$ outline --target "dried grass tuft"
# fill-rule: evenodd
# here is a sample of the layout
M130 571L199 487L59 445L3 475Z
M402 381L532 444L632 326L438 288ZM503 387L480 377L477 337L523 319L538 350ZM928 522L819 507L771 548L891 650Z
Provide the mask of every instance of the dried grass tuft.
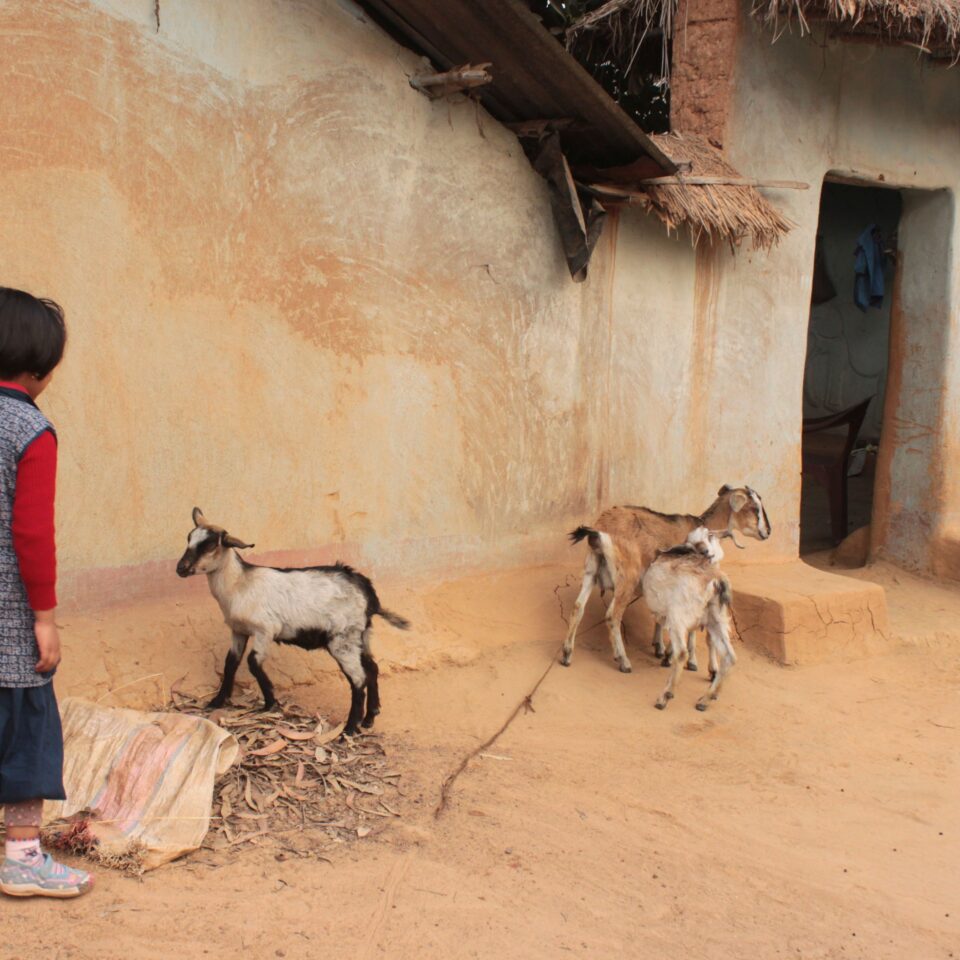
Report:
M95 822L89 813L80 813L65 821L59 821L44 827L41 833L42 842L46 848L86 859L105 867L119 871L129 876L140 877L144 872L144 846L138 841L132 841L124 845L123 849L112 850L104 847L95 832Z
M820 20L834 22L843 32L877 37L881 41L911 45L937 59L945 59L955 64L960 58L960 0L754 0L752 14L779 33L796 21L801 34L810 32L810 22Z

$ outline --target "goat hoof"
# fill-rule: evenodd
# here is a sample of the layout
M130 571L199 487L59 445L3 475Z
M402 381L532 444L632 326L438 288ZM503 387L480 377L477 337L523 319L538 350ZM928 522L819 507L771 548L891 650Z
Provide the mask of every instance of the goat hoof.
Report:
M698 671L698 665L694 662L688 662L686 665L686 670L694 672Z
M632 667L629 663L625 664L620 662L619 669L620 673L632 673Z
M367 729L374 727L375 718L376 714L375 714L365 717L361 723L362 728Z
M705 702L697 702L695 706L697 710L702 712L707 710L708 706Z
M665 701L658 700L655 704L655 707L659 710L663 710L667 705Z
M349 738L351 739L356 737L360 735L360 731L358 727L352 728L345 728L341 735L340 740L343 741Z
M271 702L263 704L258 712L265 713L282 712L279 704L276 700Z
M222 707L226 704L226 698L222 698L218 696L209 701L204 708L210 710L218 709Z
M709 679L711 682L716 679L717 675L717 671L715 670L710 670L709 675Z
M664 656L660 663L660 667L667 668L671 666L671 658L668 656Z
M570 666L571 660L571 655L563 654L560 659L560 664L566 667Z

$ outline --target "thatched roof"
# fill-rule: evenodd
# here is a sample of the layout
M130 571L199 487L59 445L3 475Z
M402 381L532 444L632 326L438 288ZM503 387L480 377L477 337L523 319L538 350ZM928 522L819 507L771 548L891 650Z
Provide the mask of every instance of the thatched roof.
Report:
M656 144L683 171L675 176L638 179L630 177L630 167L596 172L587 188L605 203L626 203L638 205L661 220L669 231L687 229L694 244L705 238L709 243L720 239L736 247L747 237L755 248L770 248L794 226L755 188L764 183L745 178L723 158L722 154L702 137L676 134L660 134L652 137ZM770 182L771 186L801 188L806 184Z
M880 41L912 45L935 59L945 59L955 64L960 58L960 0L754 0L753 15L780 32L796 21L802 34L810 31L811 21L828 21L834 23L840 33L875 37Z
M669 80L669 47L679 0L608 0L600 6L586 13L565 30L565 37L568 49L578 41L595 40L604 46L607 56L620 63L628 73L633 65L641 44L652 29L657 29L661 37L663 78Z

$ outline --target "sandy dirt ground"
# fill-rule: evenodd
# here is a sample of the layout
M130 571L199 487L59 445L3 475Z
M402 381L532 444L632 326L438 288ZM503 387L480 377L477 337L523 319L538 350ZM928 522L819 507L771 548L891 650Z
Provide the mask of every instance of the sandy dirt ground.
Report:
M692 707L706 676L685 674L676 699L662 714L652 707L666 676L649 654L640 619L628 618L633 674L618 674L601 627L583 633L571 668L550 668L532 703L455 782L446 811L435 817L441 782L461 760L501 726L557 655L576 571L542 568L424 588L380 589L386 605L411 616L419 627L408 636L377 627L384 707L376 729L403 781L402 815L372 836L334 848L328 861L285 859L271 844L224 853L200 852L136 880L101 870L94 893L74 902L4 901L0 904L0 953L6 960L243 957L450 958L654 957L659 958L960 958L960 627L960 592L881 567L869 573L888 587L894 632L888 654L847 664L785 669L745 649L720 701L702 715ZM157 671L197 692L213 689L226 640L208 598L197 590L184 600L63 618L67 657L59 681L60 692L96 698ZM340 717L349 700L344 682L320 658L285 649L269 664L281 695ZM587 628L601 616L597 604L583 621Z

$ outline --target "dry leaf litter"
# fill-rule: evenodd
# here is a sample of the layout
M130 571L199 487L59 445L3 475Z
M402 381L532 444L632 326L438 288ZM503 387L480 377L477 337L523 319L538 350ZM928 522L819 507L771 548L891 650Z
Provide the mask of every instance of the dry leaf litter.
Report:
M400 817L400 771L390 769L383 746L375 734L340 740L341 726L333 727L320 716L296 705L285 705L280 712L262 713L258 698L252 694L236 699L237 708L206 712L202 699L174 691L173 710L204 717L234 734L241 747L241 759L215 784L211 825L202 849L221 851L246 845L272 845L280 848L280 856L315 856L324 849L379 832L391 818Z

